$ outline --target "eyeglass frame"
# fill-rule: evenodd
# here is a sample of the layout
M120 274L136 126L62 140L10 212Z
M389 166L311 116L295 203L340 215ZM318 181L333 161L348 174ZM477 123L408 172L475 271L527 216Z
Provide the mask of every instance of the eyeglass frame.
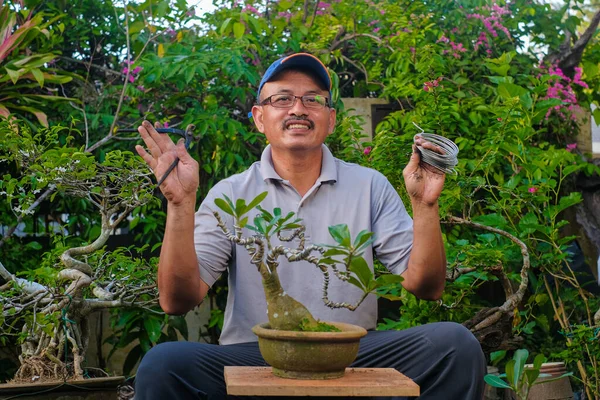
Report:
M296 104L298 99L300 99L303 106L308 109L317 110L324 108L332 108L330 103L331 99L326 96L318 94L314 94L299 96L283 93L277 93L279 94L274 94L261 101L257 103L259 106L270 105L275 108L282 109L286 109L293 108ZM271 98L275 96L289 96L294 98L293 103L289 106L282 107L273 105ZM304 97L315 97L320 96L326 100L326 104L321 107L316 108L308 106L304 103Z

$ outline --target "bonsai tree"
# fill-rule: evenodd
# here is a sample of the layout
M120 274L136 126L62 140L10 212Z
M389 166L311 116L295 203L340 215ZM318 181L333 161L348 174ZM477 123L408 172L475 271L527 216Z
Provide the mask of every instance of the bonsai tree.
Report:
M157 304L157 291L153 273L148 273L148 263L123 251L106 252L104 247L111 233L134 209L151 201L153 188L151 173L142 161L128 152L114 151L106 152L104 162L98 162L92 154L67 145L60 145L58 133L65 128L57 127L35 134L28 129L6 122L0 126L0 156L17 172L14 177L7 173L0 181L0 189L16 216L31 214L37 200L35 194L45 190L53 190L52 199L57 194L79 198L95 208L100 215L101 223L97 237L91 243L82 243L82 239L72 238L66 239L60 234L55 234L55 249L46 253L38 269L26 271L24 277L15 276L0 263L0 295L1 301L0 336L17 336L21 349L19 357L20 366L15 376L16 382L30 382L38 380L62 380L66 378L83 379L82 363L88 347L90 331L87 318L94 311L119 307L151 307Z
M293 212L283 215L280 208L275 208L271 213L258 205L267 197L267 192L263 192L247 204L245 199L238 199L234 202L226 196L215 200L215 204L226 213L234 217L234 225L233 232L226 226L218 212L214 212L218 225L229 240L240 246L244 246L250 254L253 264L261 275L266 298L268 319L271 329L282 330L330 331L336 328L316 320L305 306L287 294L282 286L278 275L279 257L283 256L290 262L305 261L312 264L323 273L323 301L329 308L345 308L354 311L370 293L376 293L381 296L389 297L382 288L388 285L401 282L402 276L388 274L380 275L376 279L362 255L364 251L374 240L373 233L363 229L353 240L348 226L344 224L329 226L329 232L337 245L326 245L306 244L304 236L305 227ZM336 302L328 297L329 282L332 274L337 278L361 289L364 294L353 304ZM282 245L275 245L271 242L275 237L282 242L290 242L296 238L300 241L296 248L289 248ZM248 213L254 209L260 211L253 219L254 225L248 225L249 218ZM257 233L253 236L242 237L244 227Z

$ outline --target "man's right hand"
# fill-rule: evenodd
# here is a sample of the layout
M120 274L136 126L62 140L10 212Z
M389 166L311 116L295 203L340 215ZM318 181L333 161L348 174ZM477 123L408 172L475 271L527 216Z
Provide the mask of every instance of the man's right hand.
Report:
M168 176L161 185L160 189L168 202L174 205L178 205L187 200L195 202L195 198L199 183L199 164L190 156L185 148L184 141L182 138L176 145L171 139L168 134L159 134L149 121L144 121L137 129L149 151L148 153L141 145L136 145L135 149L153 171L157 180L161 179L175 159L179 157L179 162L176 167ZM161 126L157 122L156 129Z

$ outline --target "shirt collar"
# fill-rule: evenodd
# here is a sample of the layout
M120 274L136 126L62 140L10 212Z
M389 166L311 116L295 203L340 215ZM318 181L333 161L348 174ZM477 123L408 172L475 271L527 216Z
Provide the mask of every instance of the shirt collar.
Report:
M321 173L317 181L318 183L329 182L337 182L337 170L335 160L329 148L322 143L322 153L323 155L322 160ZM261 157L260 170L263 180L274 179L280 181L284 180L277 173L274 168L271 152L271 147L269 144L263 151Z

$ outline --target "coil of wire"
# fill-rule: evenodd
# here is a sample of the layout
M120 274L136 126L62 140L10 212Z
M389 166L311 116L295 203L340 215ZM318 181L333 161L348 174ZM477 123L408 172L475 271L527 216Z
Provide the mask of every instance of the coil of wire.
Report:
M419 146L417 147L421 155L421 161L430 165L447 174L455 174L456 172L455 168L458 164L458 156L459 150L457 145L451 140L436 134L426 132L416 124L413 122L414 125L422 131L414 136L414 140L419 137L437 146L442 150L444 154Z

